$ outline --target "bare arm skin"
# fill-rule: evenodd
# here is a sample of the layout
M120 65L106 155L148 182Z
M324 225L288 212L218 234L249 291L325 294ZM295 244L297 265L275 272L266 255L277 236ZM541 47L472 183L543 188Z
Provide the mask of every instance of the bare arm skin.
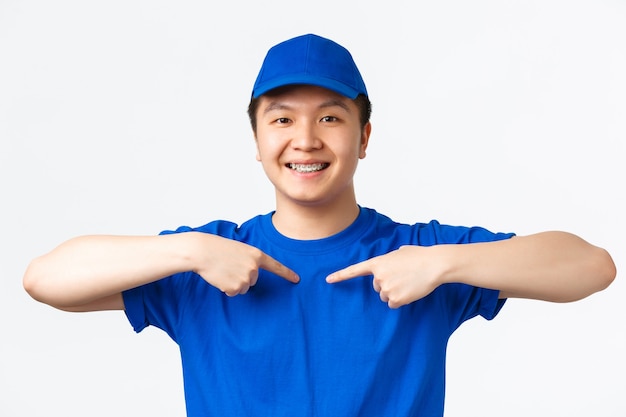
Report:
M24 288L34 299L63 310L72 311L84 311L124 309L121 292L165 277L178 272L195 271L209 283L231 296L245 293L256 282L259 268L266 269L294 283L300 280L295 273L258 249L240 242L204 233L189 232L159 236L85 236L72 239L62 244L47 254L34 259L28 267L23 279Z
M445 283L458 282L500 291L500 298L526 298L558 302L567 302L579 300L607 287L615 278L616 268L608 252L601 248L592 245L572 234L564 232L545 232L496 242L461 245L438 245L429 247L405 246L393 252L353 265L329 275L326 281L333 283L366 275L374 275L373 287L391 308L396 308L426 296L438 286Z

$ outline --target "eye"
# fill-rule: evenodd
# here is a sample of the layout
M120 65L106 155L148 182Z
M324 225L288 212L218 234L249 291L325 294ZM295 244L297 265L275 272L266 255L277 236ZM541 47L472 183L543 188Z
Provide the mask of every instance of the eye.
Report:
M338 120L337 117L331 116L325 116L321 118L322 123L323 122L334 122Z
M286 124L290 122L290 119L289 119L285 117L282 117L275 120L275 123L280 124Z

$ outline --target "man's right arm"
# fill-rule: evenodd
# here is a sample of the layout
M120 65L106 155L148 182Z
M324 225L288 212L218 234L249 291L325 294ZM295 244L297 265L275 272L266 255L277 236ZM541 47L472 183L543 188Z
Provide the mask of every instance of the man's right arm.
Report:
M244 293L256 282L259 268L266 269L292 282L299 282L295 273L258 249L240 242L209 234L193 232L157 236L82 236L67 241L48 253L33 260L28 267L23 279L24 288L34 299L62 310L73 311L86 311L124 309L121 292L149 283L179 272L195 271L209 283L230 296Z

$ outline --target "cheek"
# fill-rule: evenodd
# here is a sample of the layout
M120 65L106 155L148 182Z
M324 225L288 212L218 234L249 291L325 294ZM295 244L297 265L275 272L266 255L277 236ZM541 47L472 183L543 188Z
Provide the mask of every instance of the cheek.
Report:
M277 134L268 134L264 132L259 132L256 141L256 160L267 163L278 160L289 142L282 136Z
M268 167L272 165L277 161L280 156L280 147L274 146L270 143L261 141L262 142L257 142L256 151L256 160L262 163L263 165Z
M355 158L356 159L362 159L365 157L366 151L366 146L364 146L360 139L360 137L352 151Z
M269 147L268 148L268 143L267 141L262 139L260 141L258 138L255 140L256 150L256 160L261 162L264 160L268 159L270 157L271 151Z

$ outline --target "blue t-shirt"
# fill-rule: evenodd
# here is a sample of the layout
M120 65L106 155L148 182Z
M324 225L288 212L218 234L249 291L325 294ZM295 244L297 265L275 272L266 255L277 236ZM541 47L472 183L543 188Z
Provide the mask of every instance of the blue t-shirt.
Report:
M222 416L443 416L445 358L448 339L462 322L478 315L491 320L505 302L498 299L498 291L459 284L442 285L425 298L396 309L390 309L373 289L371 275L331 285L325 282L326 275L350 265L394 250L403 245L461 244L505 239L513 235L492 233L482 228L444 226L435 221L410 225L397 223L371 209L361 208L358 218L344 231L324 239L302 241L284 237L272 226L271 213L253 218L240 226L226 221L216 221L195 229L183 226L175 232L197 231L215 234L255 246L298 273L302 281L296 285L261 269L257 284L244 295L229 297L192 272L182 273L124 292L126 314L137 332L150 325L163 329L180 346L188 417Z

